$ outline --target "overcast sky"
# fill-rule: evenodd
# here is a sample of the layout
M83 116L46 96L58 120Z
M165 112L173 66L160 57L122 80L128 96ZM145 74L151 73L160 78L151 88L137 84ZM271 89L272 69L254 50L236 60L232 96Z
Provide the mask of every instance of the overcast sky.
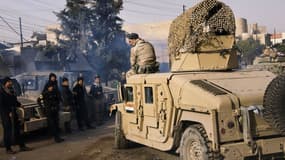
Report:
M19 25L18 21L19 17L22 17L23 30L24 34L24 38L29 39L33 31L44 31L46 25L58 23L56 17L53 12L57 12L64 8L66 0L0 0L1 4L0 11L0 41L19 42L19 37L17 34L19 29ZM202 0L125 0L124 9L120 15L125 21L126 24L134 24L164 21L173 19L178 15L182 13L182 7L184 3L188 8L201 1ZM221 0L232 8L236 17L243 17L248 19L248 23L256 23L267 26L269 32L273 32L274 28L276 28L277 32L285 32L285 25L284 14L285 0ZM8 27L1 17L3 17L6 22L8 22L15 31Z

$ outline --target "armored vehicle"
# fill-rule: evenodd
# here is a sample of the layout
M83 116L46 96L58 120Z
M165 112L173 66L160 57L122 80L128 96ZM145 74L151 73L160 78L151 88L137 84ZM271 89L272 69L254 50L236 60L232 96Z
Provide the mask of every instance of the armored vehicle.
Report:
M253 62L253 65L249 65L247 68L251 69L260 70L267 70L273 73L278 75L282 74L285 70L285 55L279 53L274 49L270 48L266 48L261 56L256 57Z
M42 91L44 87L44 86L48 80L50 72L44 71L36 71L34 72L27 72L17 75L14 77L19 83L21 87L23 96L28 98L31 99L35 100L38 98ZM73 72L52 72L55 73L57 75L58 79L58 83L60 83L63 76L69 79L70 86L73 86L73 83L76 82L78 74Z
M115 148L127 148L130 142L135 142L163 151L173 150L178 152L181 160L204 160L223 159L227 160L260 159L271 159L283 157L285 140L284 133L284 117L283 119L285 88L285 76L275 77L273 73L266 71L259 71L237 70L238 62L235 47L235 23L234 16L230 8L223 3L215 0L204 0L175 19L170 27L169 40L169 45L171 69L171 73L138 74L127 78L127 83L120 87L119 95L121 102L112 106L117 110L115 124Z

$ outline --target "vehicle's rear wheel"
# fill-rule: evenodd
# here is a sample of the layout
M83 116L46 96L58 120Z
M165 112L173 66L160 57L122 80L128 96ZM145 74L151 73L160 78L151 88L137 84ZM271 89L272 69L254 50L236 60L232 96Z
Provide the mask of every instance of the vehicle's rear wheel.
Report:
M263 101L264 110L263 112L264 118L269 124L275 128L283 135L285 135L285 119L284 115L285 111L285 74L282 74L273 79L267 87L267 88L264 95L264 103Z
M115 143L114 141L115 148L120 149L124 149L128 147L128 143L129 143L127 139L126 139L122 130L122 116L120 111L118 111L116 112L115 123Z
M192 125L186 129L183 134L180 145L180 159L183 160L212 160L214 159L213 154L211 150L211 143L208 138L205 130L202 125Z

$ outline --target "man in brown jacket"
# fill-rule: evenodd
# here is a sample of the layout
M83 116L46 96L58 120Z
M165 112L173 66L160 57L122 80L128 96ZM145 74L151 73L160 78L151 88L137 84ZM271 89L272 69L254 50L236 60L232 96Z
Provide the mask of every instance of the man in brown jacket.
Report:
M135 74L154 73L158 71L159 65L156 61L156 58L155 51L152 44L141 39L137 33L131 33L127 35L128 41L131 47L130 59L131 67L127 74L129 76Z

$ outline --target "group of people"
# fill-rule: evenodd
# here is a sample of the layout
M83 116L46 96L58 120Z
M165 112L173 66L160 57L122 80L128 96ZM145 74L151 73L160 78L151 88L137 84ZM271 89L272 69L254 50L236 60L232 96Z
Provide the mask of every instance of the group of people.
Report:
M47 114L48 124L55 141L59 143L65 140L59 136L59 116L60 106L62 106L62 111L69 112L76 117L78 129L82 132L85 128L88 129L95 129L95 126L91 125L92 121L96 119L97 125L101 125L103 122L103 114L102 110L104 109L104 98L103 89L100 80L100 76L96 75L94 79L94 83L92 85L89 93L87 93L84 83L84 77L78 77L76 83L73 88L70 87L68 78L64 77L62 79L61 86L61 90L57 85L57 76L52 72L49 76L49 80L45 86L42 93L42 99L44 106L47 110ZM93 110L88 110L86 102L86 96L89 94L94 100L91 109ZM65 123L65 128L66 132L71 133L72 129L71 121L73 116L71 116L71 120Z
M92 109L91 114L88 111L86 103L86 98L87 94L83 77L78 77L76 85L72 89L69 85L69 80L64 76L61 83L61 90L58 86L57 77L54 73L50 73L48 82L45 85L40 98L38 102L46 108L46 115L47 117L49 130L52 134L55 142L59 143L65 140L60 136L59 121L59 112L62 106L63 111L70 112L76 115L78 129L82 131L86 128L89 129L94 129L95 127L91 125L91 119L96 121L99 126L103 123L104 105L104 96L102 87L100 81L100 77L96 76L90 90L89 95L95 99ZM18 107L22 107L21 103L17 99L17 97L12 88L12 80L7 76L3 81L0 90L0 114L4 131L4 144L8 154L13 154L16 152L11 148L12 142L12 138L15 138L16 142L20 147L20 151L28 151L32 148L27 147L24 142L21 134L21 125L16 111ZM152 44L141 39L137 33L131 33L126 36L131 47L130 60L131 68L124 77L133 75L133 74L156 73L159 69L159 64L156 60L155 52ZM65 123L65 128L67 132L71 132L71 121Z
M103 124L104 97L103 90L102 86L100 82L100 78L97 74L95 77L89 93L87 93L84 83L84 77L78 77L76 82L74 86L70 88L68 78L63 77L61 82L61 86L59 88L56 74L50 73L48 82L44 86L42 93L38 101L39 105L44 108L47 119L49 130L54 139L55 142L59 143L65 140L60 136L59 115L60 110L67 112L69 112L76 117L78 129L82 131L86 129L95 129L95 127L91 124L93 120L96 120L98 126L99 125ZM22 125L17 113L17 108L22 107L21 103L17 99L15 92L14 94L12 79L5 77L0 88L0 112L1 120L4 132L4 145L8 154L12 154L16 153L12 148L12 140L15 139L16 144L20 145L20 151L28 151L32 149L25 145L23 137L21 133ZM64 127L66 132L71 133L72 129L71 121L73 117L73 115L69 121L64 123ZM86 102L86 95L92 96L92 109L89 113Z

